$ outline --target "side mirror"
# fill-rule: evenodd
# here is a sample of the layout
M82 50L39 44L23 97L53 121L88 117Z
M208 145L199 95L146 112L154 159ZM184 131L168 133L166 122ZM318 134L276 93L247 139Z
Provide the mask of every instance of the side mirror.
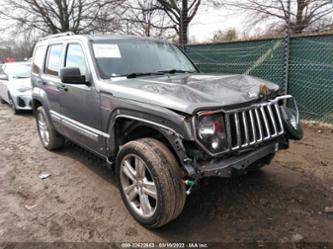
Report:
M0 74L0 80L8 80L8 75L4 74Z
M69 68L64 68L60 69L60 78L62 83L73 84L86 84L86 81L85 76L81 75L80 69L75 67L67 67Z

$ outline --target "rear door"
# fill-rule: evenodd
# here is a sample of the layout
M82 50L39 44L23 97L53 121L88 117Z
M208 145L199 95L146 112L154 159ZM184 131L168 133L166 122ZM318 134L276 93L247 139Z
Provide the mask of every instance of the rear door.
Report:
M60 95L61 109L61 113L63 116L63 128L66 135L76 142L100 154L104 154L104 137L108 136L101 131L100 99L92 79L86 84L70 84L63 82L62 91ZM65 57L63 67L75 67L80 69L81 75L86 76L86 79L91 78L87 76L90 74L85 52L84 52L82 44L78 42L69 42L66 47Z
M60 101L60 94L62 94L61 87L61 82L59 76L59 71L63 61L64 51L65 47L63 43L56 43L54 44L50 44L47 48L45 65L41 79L42 88L44 89L47 94L47 96L49 103L50 112L54 125L58 128L57 130L62 133L62 126L61 121L56 114L58 114L61 112Z

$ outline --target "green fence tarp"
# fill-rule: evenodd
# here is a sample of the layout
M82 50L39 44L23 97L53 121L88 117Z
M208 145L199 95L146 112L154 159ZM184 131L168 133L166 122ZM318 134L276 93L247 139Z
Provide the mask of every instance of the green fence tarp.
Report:
M288 92L296 98L300 108L303 119L312 120L329 123L333 123L333 35L324 35L322 36L296 37L290 39L289 81L288 86ZM284 82L284 70L285 62L284 43L282 39L268 39L216 44L190 45L186 47L186 51L189 56L194 62L199 64L201 71L209 73L221 73L250 74L261 78L266 79L283 86Z

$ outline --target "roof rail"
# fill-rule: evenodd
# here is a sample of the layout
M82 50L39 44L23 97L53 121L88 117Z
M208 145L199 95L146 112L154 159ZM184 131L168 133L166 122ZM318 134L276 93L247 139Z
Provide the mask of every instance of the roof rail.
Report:
M39 39L39 41L41 41L49 39L61 37L66 36L75 35L75 33L73 32L65 32L63 33L59 33L51 35L46 36Z

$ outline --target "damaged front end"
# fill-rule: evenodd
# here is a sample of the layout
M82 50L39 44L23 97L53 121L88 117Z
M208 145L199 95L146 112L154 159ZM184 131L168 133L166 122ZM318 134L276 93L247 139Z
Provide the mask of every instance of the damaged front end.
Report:
M229 177L233 175L242 174L270 163L278 149L288 149L288 139L300 140L303 136L303 131L300 122L300 117L298 108L295 99L290 95L285 95L276 97L276 98L254 103L237 108L224 108L211 111L199 111L193 118L192 122L195 139L194 144L184 143L188 154L191 159L185 166L189 176L197 180L204 177L212 176Z

